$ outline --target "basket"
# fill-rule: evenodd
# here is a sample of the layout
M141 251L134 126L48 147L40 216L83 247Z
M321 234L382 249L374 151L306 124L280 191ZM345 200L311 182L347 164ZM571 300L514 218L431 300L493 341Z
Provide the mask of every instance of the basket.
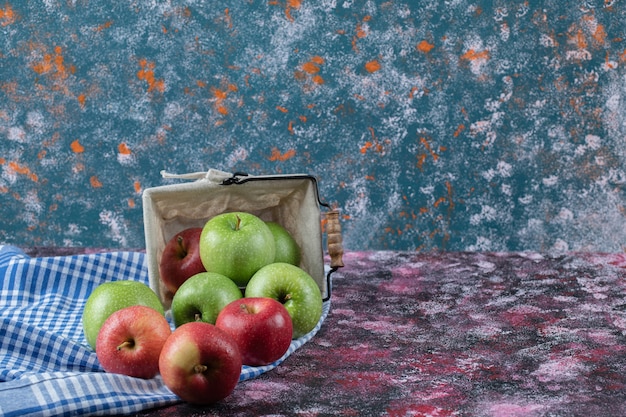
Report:
M302 253L301 268L308 272L318 285L324 300L329 300L331 292L331 274L343 265L342 259L343 251L338 212L320 200L316 177L304 174L253 176L245 173L231 173L210 169L206 172L199 172L179 175L162 172L162 177L186 180L182 183L146 188L143 193L143 210L147 260L150 286L157 294L166 308L170 307L173 295L162 284L159 274L159 263L166 244L172 236L188 227L202 227L211 218L224 212L243 211L251 213L266 221L278 222L289 231L300 247ZM330 264L327 269L324 260L322 220L324 221ZM321 207L327 208L326 212L322 215Z

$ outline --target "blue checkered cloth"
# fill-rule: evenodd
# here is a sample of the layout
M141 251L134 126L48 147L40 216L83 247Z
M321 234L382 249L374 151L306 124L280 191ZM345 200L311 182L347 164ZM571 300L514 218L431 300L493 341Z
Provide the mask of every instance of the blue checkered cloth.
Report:
M57 257L31 258L15 246L0 246L0 416L45 416L127 414L151 408L173 404L180 401L164 384L160 376L147 380L104 372L84 337L81 322L82 310L87 298L95 287L104 282L119 280L136 280L148 284L148 278L145 254L137 252L118 252ZM262 367L243 367L240 381L256 377L276 367L317 333L330 309L330 303L325 301L322 318L315 329L301 338L293 341L287 353L275 363Z

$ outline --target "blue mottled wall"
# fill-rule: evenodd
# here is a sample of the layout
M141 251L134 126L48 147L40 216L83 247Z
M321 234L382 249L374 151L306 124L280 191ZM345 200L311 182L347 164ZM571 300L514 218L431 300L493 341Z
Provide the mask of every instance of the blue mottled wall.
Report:
M258 174L306 172L319 177L323 199L342 208L345 247L350 249L465 250L587 250L622 251L626 244L625 172L626 146L626 8L621 1L461 1L376 0L120 1L103 0L5 1L0 12L0 241L20 245L80 245L104 247L143 247L142 189L173 182L161 179L160 170L182 173L214 168Z

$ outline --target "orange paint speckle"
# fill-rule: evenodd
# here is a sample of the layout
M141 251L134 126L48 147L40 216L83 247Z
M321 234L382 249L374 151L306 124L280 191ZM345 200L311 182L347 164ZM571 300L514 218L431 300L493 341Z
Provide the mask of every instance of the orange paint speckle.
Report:
M90 179L90 183L93 188L101 188L103 185L97 176L91 176Z
M464 124L460 124L457 128L453 135L455 138L459 136L464 129L465 131L465 126Z
M423 166L425 161L427 157L427 155L422 153L417 156L418 161L417 161L416 165L421 171L423 168Z
M422 144L427 150L435 162L436 161L437 161L439 157L432 149L429 142L428 142L426 138L422 137L421 136L420 141Z
M0 8L0 25L2 26L6 26L11 24L15 22L16 18L15 12L13 11L12 7L8 4L6 4L4 8Z
M302 70L307 73L310 74L315 74L319 72L320 70L319 66L314 63L310 61L305 63L302 66Z
M215 98L219 100L223 100L227 98L227 94L226 92L219 89L214 89L213 92Z
M80 143L78 139L75 139L70 145L71 150L75 153L83 153L85 149L84 148L82 144Z
M444 197L439 197L441 198L437 199L433 205L435 206L433 207L437 207L442 203L446 201L446 198Z
M470 49L462 55L461 58L462 59L466 60L471 61L482 59L486 60L490 58L490 55L488 50L484 50L478 52L473 49Z
M123 155L129 155L131 154L131 150L130 149L126 144L126 143L121 142L118 146L118 152Z
M313 84L314 83L319 85L324 84L324 80L321 76L317 75L316 75L312 77Z
M588 45L586 38L582 29L578 29L574 34L570 36L570 41L579 49L586 49Z
M113 23L112 19L98 26L95 30L96 32L100 32L111 27Z
M296 155L296 153L295 149L291 149L281 154L281 153L275 146L272 150L272 154L269 158L270 161L285 161L292 158Z
M67 78L70 74L75 72L75 68L73 66L67 67L64 62L64 58L62 55L63 49L59 46L54 46L54 54L47 53L43 55L43 59L33 64L32 65L32 69L39 74L48 74L53 77L62 80Z
M292 16L291 11L294 10L298 10L301 6L301 0L287 0L287 6L286 4L285 14L287 18L289 21L293 21L294 19Z
M155 65L153 62L150 62L145 59L141 59L139 63L141 69L137 73L137 79L144 81L148 84L148 92L151 92L155 90L162 93L165 89L165 82L161 79L157 80L154 73Z
M361 23L358 23L356 29L356 37L359 38L365 38L367 35L368 34L367 30L364 29Z
M17 174L26 176L27 177L34 182L38 182L38 177L36 174L32 173L30 169L26 166L18 163L14 161L8 163L8 168Z
M134 189L135 192L139 194L142 190L141 183L139 181L135 181L133 185Z
M79 103L80 107L84 109L86 101L86 95L84 94L80 94L77 98L77 99Z
M432 44L426 41L427 40L421 40L416 47L417 50L421 52L426 53L430 52L434 47L434 44Z
M376 137L374 129L371 127L366 128L368 129L372 138L372 140L370 141L366 141L364 145L360 148L360 153L365 154L368 150L372 148L378 153L383 153L384 150L382 144L381 145Z
M607 69L615 69L617 68L617 64L616 66L610 59L608 51L605 56L605 65Z
M136 204L134 199L133 198L129 198L128 200L128 204L129 208L135 208Z
M276 109L283 113L288 113L288 109L282 106L276 106Z
M606 42L607 34L605 30L603 25L599 24L598 24L592 36L594 40L597 45L602 45Z
M381 65L377 60L374 60L370 61L365 64L365 68L369 73L373 73L378 71L381 69Z
M324 84L325 82L322 76L318 74L321 69L321 67L325 62L324 58L316 55L310 58L310 60L300 65L300 66L294 73L294 77L299 81L305 82L305 91L311 91L315 86Z
M224 11L224 20L228 29L232 29L233 25L231 16L230 15L230 11L227 7Z
M38 62L34 64L33 65L32 67L35 72L39 74L44 74L50 72L52 69L52 57L50 54L46 54L45 56L44 54L43 60Z
M213 95L215 103L214 105L217 112L222 115L228 115L229 111L228 107L223 102L229 97L229 93L233 92L238 91L237 85L232 84L228 84L223 88L212 88L211 91Z

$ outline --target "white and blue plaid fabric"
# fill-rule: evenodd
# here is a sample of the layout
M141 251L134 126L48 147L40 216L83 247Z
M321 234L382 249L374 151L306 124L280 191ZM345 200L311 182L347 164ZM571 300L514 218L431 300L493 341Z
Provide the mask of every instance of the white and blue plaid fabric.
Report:
M149 283L144 253L136 252L118 252L57 257L31 258L15 246L0 246L0 416L50 416L127 414L147 409L176 403L180 401L163 383L160 376L147 380L106 373L100 366L95 353L88 345L83 335L81 319L84 303L93 289L103 282L129 279ZM288 351L279 361L264 367L243 367L240 381L256 377L276 367L317 333L330 310L330 303L325 301L322 318L315 329L301 338L293 341Z

